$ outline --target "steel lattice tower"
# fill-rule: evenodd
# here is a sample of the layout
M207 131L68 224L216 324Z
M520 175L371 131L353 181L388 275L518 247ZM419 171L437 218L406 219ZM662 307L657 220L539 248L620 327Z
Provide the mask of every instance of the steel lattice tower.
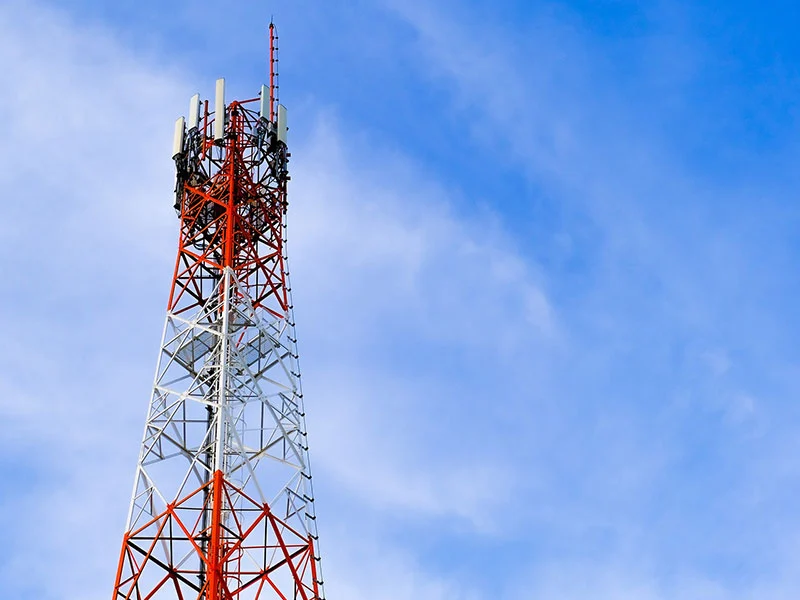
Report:
M114 600L191 599L216 600L270 598L289 600L317 600L323 597L307 441L286 252L287 179L286 111L276 98L276 35L270 24L270 82L261 89L260 97L225 104L224 80L217 81L214 111L196 95L192 98L188 118L176 122L174 156L177 168L176 207L180 217L179 246L162 341L113 594Z

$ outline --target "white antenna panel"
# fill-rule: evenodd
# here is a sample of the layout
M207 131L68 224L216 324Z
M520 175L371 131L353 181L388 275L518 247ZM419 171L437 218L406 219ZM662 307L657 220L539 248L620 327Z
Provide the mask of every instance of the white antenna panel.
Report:
M183 147L185 127L185 117L181 117L176 120L173 141L173 159L175 158L183 152Z
M215 141L220 141L224 139L225 121L225 78L221 78L216 81L215 106L214 137Z
M277 134L278 140L284 142L282 143L287 143L287 132L288 128L287 123L287 110L284 105L279 104L277 112Z
M269 87L266 85L261 85L260 110L260 116L265 119L270 120L270 109L269 104L270 100Z
M190 104L188 116L188 129L191 130L197 128L199 123L200 101L200 94L196 94L190 99Z

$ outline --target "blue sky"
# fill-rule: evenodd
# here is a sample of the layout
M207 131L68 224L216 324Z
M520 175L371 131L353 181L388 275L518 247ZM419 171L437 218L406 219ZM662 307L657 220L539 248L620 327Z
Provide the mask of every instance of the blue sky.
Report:
M8 597L37 600L106 598L110 593L163 318L177 235L169 154L172 125L195 91L209 97L215 78L226 76L232 93L252 97L266 77L266 25L273 14L280 33L281 96L291 118L290 257L328 598L360 599L727 600L796 598L800 583L794 561L800 544L800 516L793 500L800 487L800 368L797 266L800 58L795 6L776 2L558 2L415 0L253 2L123 1L9 2L0 5L0 113L8 117L0 151L3 204L0 303L6 334L0 373L0 517L5 549L0 555L0 588Z

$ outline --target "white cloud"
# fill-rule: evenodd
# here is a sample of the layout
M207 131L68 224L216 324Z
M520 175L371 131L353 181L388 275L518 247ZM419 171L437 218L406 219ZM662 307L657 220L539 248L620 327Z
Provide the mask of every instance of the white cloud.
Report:
M413 328L414 338L493 347L495 340L515 337L522 343L558 335L555 314L542 290L541 277L523 260L490 216L466 219L455 216L452 208L453 192L442 189L421 172L419 166L375 148L369 158L366 152L348 154L332 119L321 120L314 141L294 153L302 157L295 168L291 222L293 263L328 301L332 326L334 310L348 310L352 314L338 320L352 336L362 326L372 326L371 317L391 318ZM516 317L526 313L531 329L519 331Z
M375 536L374 532L365 527L362 531L331 529L328 533L333 542L340 550L325 563L326 596L344 598L380 598L388 600L476 600L481 597L470 585L468 581L451 579L436 573L434 565L425 565L407 553L387 545L385 540Z

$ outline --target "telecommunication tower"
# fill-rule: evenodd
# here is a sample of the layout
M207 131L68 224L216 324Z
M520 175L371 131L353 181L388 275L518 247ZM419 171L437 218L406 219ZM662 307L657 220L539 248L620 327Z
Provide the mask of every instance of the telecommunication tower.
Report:
M322 600L323 594L315 511L286 252L287 170L286 110L277 100L277 35L270 24L270 79L257 98L225 103L225 79L217 80L213 113L198 94L191 98L188 116L176 122L173 156L176 164L176 209L180 218L179 244L163 335L112 599L243 600L247 599Z

